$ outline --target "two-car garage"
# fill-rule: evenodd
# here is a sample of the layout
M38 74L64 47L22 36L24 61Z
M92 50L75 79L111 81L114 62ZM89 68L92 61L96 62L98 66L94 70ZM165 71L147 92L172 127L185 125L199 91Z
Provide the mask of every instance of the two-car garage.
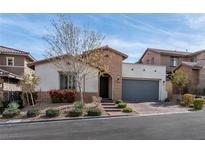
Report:
M129 102L136 102L134 103L142 102L159 101L164 100L167 96L165 84L166 80L166 68L165 66L147 65L128 63L123 63L122 76L122 99Z

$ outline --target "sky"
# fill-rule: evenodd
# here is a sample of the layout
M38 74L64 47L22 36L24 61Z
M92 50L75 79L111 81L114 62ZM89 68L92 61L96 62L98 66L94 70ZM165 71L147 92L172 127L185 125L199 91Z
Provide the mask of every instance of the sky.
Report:
M147 48L155 48L185 51L187 50L192 52L205 49L205 14L149 14L151 13L142 14L136 13L138 14L66 14L76 25L89 27L89 28L98 32L105 36L105 38L102 45L107 45L128 55L126 62L136 62L141 56ZM0 45L15 48L29 52L38 60L44 58L47 43L41 38L51 31L51 21L56 19L57 14L0 14Z

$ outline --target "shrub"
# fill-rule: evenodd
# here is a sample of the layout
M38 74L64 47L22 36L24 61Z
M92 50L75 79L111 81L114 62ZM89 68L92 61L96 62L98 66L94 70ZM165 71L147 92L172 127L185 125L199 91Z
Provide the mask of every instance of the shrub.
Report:
M117 104L121 103L125 103L121 100L117 100L115 103Z
M196 98L195 100L194 98L193 107L193 108L197 110L201 110L203 107L204 102L205 100L201 98Z
M49 93L50 94L52 103L61 103L65 102L69 103L73 103L75 100L76 91L74 90L50 90Z
M46 110L46 117L49 117L50 118L59 116L60 112L58 109L50 109Z
M13 118L15 116L20 114L20 110L19 109L11 108L6 108L2 114L3 117L6 118Z
M124 108L128 105L125 103L120 103L116 105L118 106L116 107L120 108Z
M40 113L41 112L37 109L30 109L32 110L28 110L27 113L27 117L31 118L29 117L35 117L39 115Z
M8 101L2 101L4 109L5 108L7 108L9 103L11 102Z
M102 113L101 109L97 108L89 108L87 111L87 115L90 116L100 116Z
M63 92L63 90L50 90L49 92L51 99L52 103L62 103L63 101L63 95L64 97Z
M21 106L15 101L12 101L12 102L8 104L8 108L13 109L17 109Z
M74 90L64 90L64 98L67 103L73 103L75 100L76 91Z
M74 108L77 108L82 109L83 107L83 103L82 103L79 101L74 103Z
M185 106L191 106L193 103L193 99L194 101L193 96L192 94L184 94L183 97L183 102Z
M77 117L82 115L83 112L82 108L74 108L69 111L69 116L73 117Z
M122 110L124 111L122 112L129 113L133 111L132 108L128 107L126 107Z

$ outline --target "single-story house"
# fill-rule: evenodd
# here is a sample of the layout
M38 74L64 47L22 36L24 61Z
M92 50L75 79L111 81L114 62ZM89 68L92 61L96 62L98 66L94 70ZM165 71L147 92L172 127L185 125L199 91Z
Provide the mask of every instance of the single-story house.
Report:
M85 100L88 101L91 99L91 96L99 96L105 99L110 99L115 100L122 99L126 101L134 102L149 101L163 101L167 96L165 85L166 79L166 66L150 65L139 64L131 63L124 63L123 61L129 56L108 46L101 47L101 49L114 53L111 56L107 56L103 59L106 64L109 65L109 69L107 73L102 76L100 76L97 69L93 68L93 74L91 74L92 78L88 77L85 77L83 90L84 92ZM42 101L47 101L50 99L49 96L48 91L52 89L56 89L73 88L74 82L72 77L68 76L66 81L59 72L64 71L58 69L53 62L47 59L43 59L32 63L30 65L34 66L36 75L40 78L40 82L36 90L40 92L39 94L39 98Z

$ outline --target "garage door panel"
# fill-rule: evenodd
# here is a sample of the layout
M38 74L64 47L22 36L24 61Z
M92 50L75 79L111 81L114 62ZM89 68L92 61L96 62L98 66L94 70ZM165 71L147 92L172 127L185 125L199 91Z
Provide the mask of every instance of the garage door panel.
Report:
M123 79L122 84L122 96L123 100L136 102L147 101L158 101L159 95L159 81L153 80L139 80Z

